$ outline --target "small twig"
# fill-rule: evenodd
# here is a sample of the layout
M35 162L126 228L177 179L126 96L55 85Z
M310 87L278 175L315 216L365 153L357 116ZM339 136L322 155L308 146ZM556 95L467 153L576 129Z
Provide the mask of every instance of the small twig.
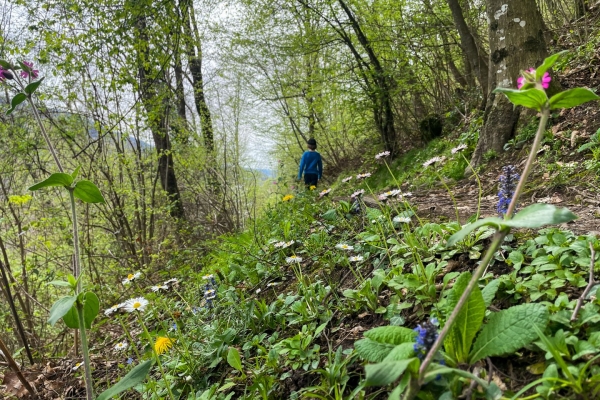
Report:
M595 251L591 242L589 244L591 254L590 271L589 280L588 284L581 296L579 298L570 320L573 321L572 322L576 320L578 315L579 311L583 304L583 302L589 293L592 288L597 282L594 277L595 255Z
M3 354L7 361L10 367L16 374L19 380L34 399L38 399L38 393L30 384L24 376L18 365L14 360L9 350L0 338L0 350Z

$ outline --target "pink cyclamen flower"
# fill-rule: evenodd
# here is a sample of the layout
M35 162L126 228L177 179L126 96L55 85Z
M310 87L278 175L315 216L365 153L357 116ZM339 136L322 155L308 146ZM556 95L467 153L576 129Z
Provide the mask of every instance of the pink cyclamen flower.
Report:
M37 78L39 74L39 70L34 70L33 67L33 63L31 62L23 61L23 64L27 66L30 70L29 71L23 70L21 71L20 76L25 79L26 79L31 75L32 80L33 79L37 79Z

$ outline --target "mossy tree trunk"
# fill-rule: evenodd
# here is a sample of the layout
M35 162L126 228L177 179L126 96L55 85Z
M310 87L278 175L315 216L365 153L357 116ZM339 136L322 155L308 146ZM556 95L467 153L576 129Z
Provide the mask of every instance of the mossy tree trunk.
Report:
M482 163L485 154L490 151L501 153L505 144L513 137L522 107L514 107L504 95L492 93L496 87L516 87L517 81L521 71L538 66L548 54L544 36L545 26L535 0L522 0L508 3L504 0L487 0L487 15L489 19L489 37L490 49L489 72L488 78L489 88L488 98L484 118L484 124L475 150L472 157L472 165L476 166Z

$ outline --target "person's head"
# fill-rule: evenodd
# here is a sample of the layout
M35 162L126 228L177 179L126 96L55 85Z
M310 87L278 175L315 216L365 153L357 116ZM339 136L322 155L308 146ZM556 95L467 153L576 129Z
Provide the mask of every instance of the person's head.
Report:
M314 138L310 138L307 142L307 147L311 150L316 150L317 146L317 143L315 139Z

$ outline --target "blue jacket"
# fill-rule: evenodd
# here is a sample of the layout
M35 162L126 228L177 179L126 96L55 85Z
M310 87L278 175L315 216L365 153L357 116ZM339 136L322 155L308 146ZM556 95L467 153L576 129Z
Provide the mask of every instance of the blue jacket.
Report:
M307 150L303 154L300 162L298 176L300 180L303 174L317 174L319 179L321 179L323 169L321 156L318 152L314 151Z

